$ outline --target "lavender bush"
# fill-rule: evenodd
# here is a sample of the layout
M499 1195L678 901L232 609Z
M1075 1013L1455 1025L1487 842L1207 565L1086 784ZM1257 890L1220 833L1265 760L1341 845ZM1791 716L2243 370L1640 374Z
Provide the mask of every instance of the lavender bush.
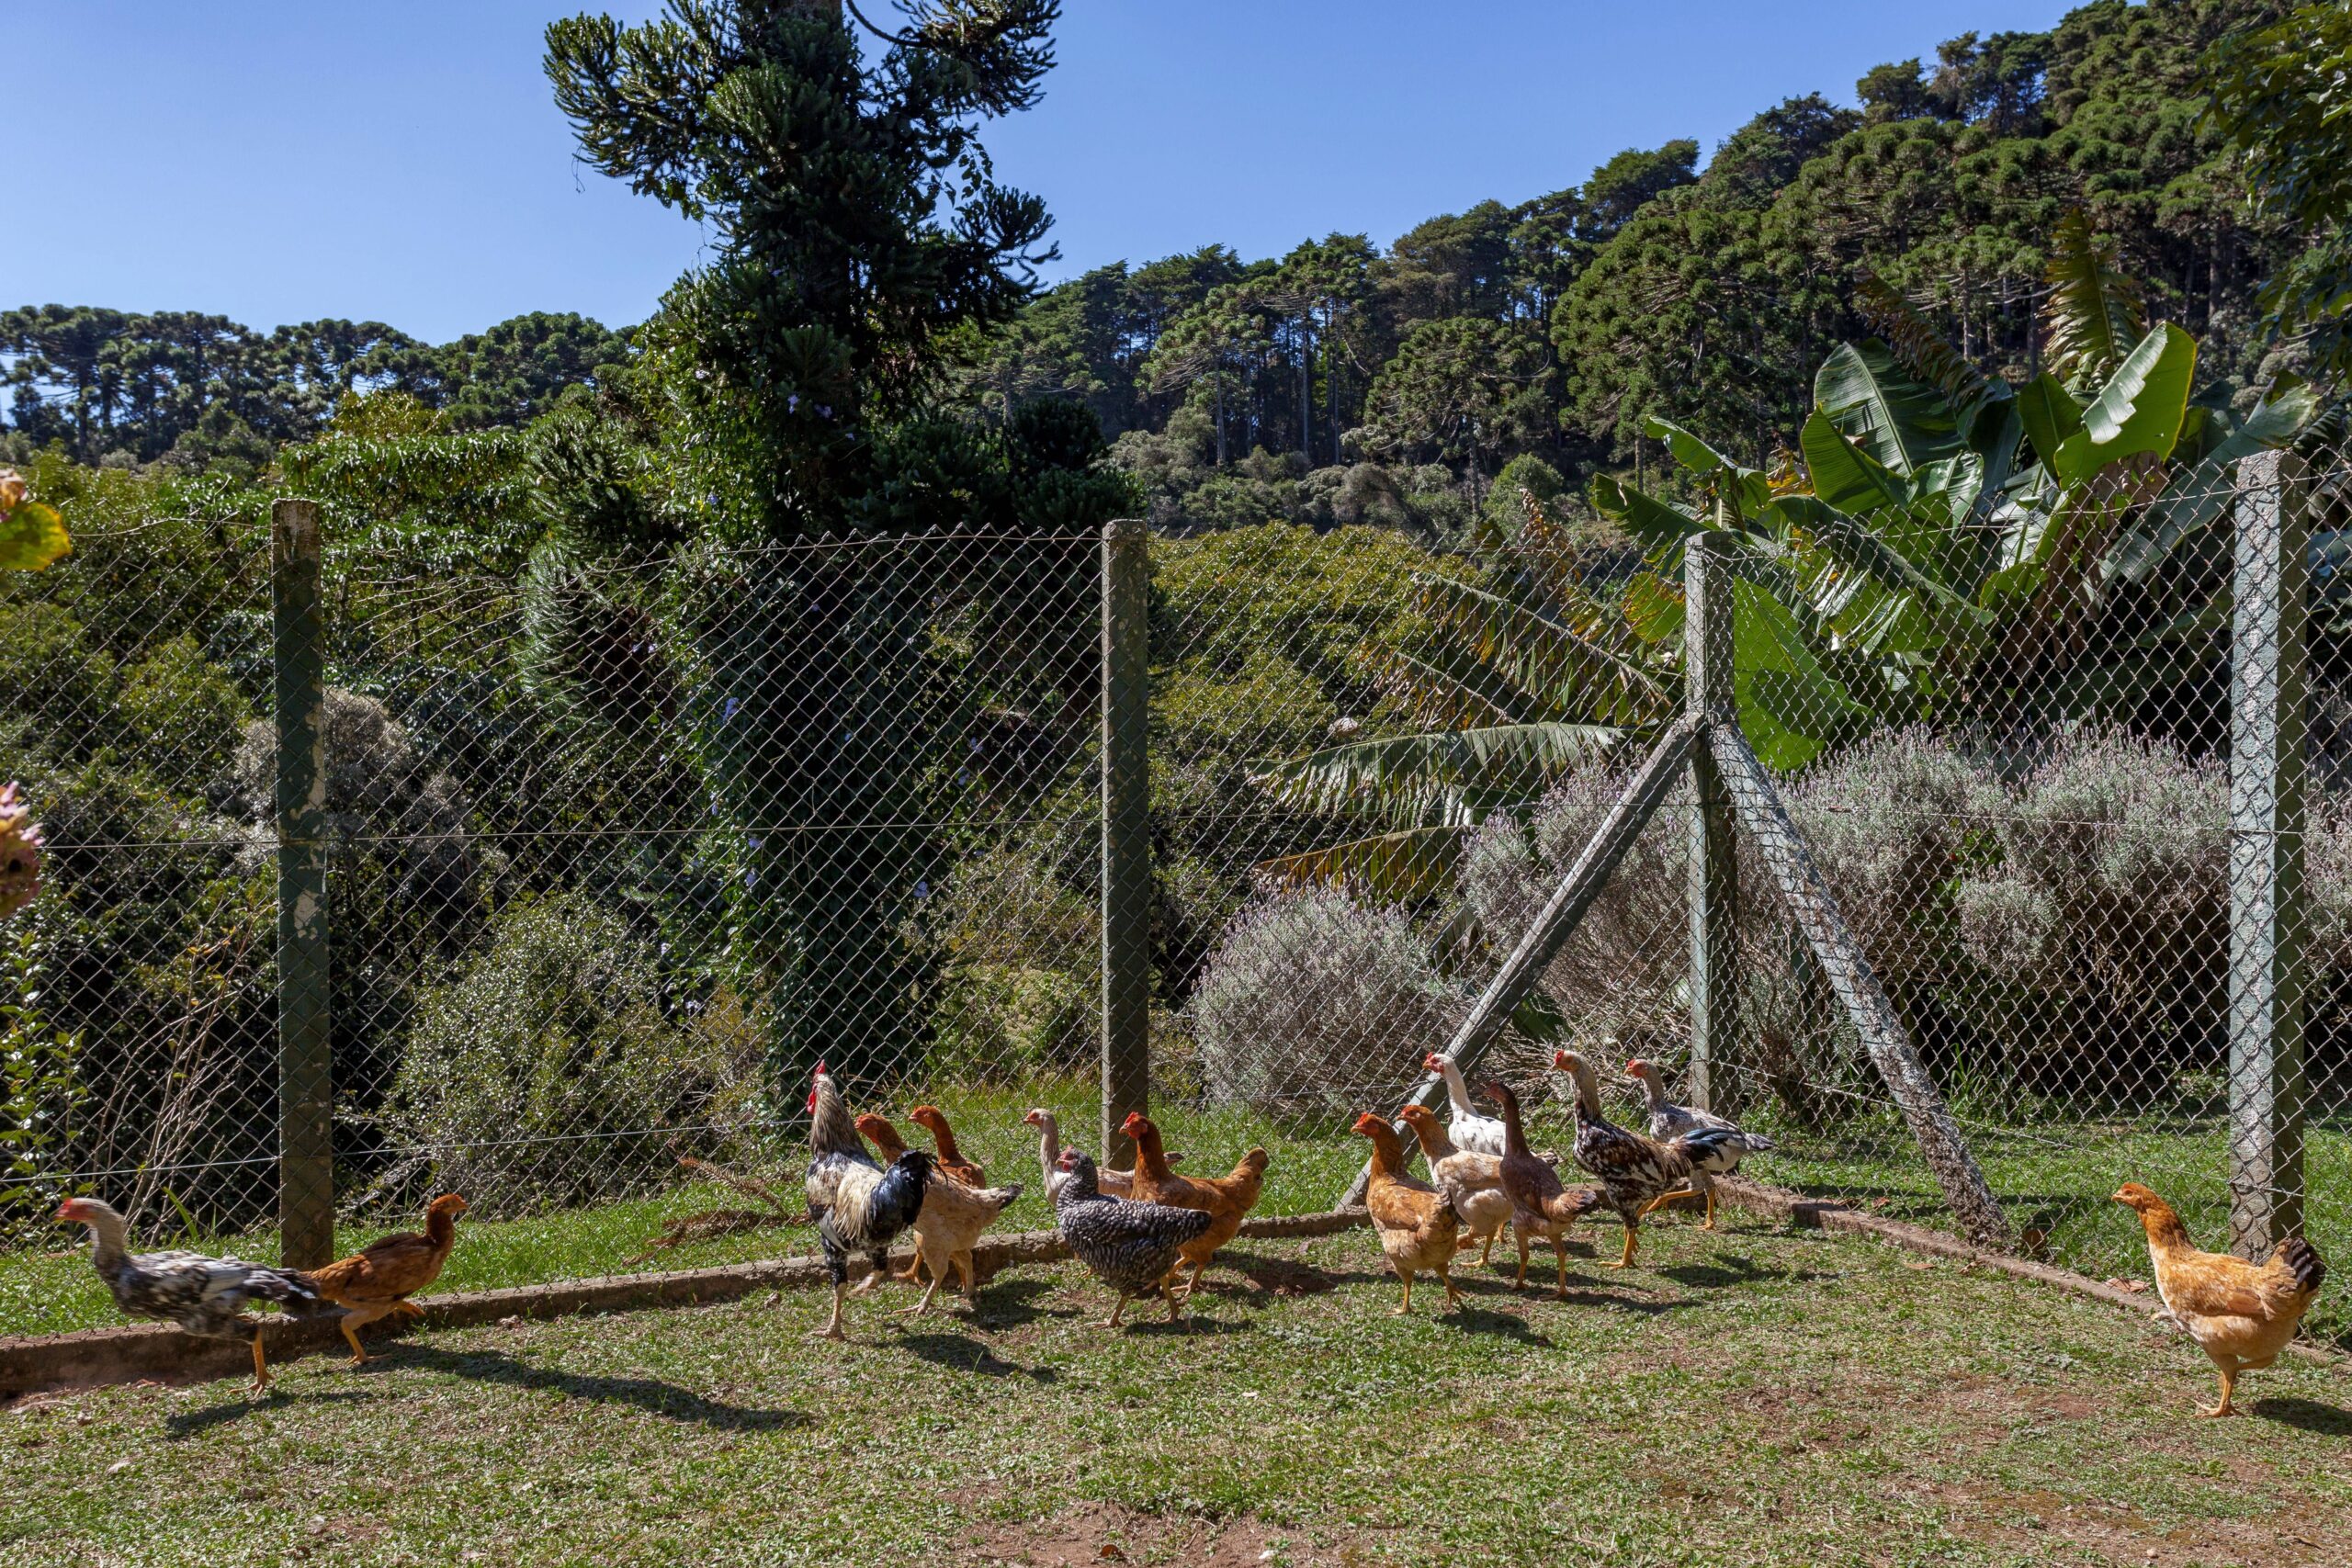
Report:
M1361 1108L1370 1095L1393 1093L1422 1052L1438 1047L1467 1010L1468 999L1439 974L1427 943L1405 914L1360 903L1337 888L1318 887L1274 895L1253 903L1227 924L1189 1005L1204 1088L1213 1103L1247 1106L1268 1114L1337 1114Z

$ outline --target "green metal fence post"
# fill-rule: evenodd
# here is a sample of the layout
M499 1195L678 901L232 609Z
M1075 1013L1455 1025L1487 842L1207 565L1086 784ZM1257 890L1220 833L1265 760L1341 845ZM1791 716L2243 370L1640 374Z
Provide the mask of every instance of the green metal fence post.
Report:
M2307 915L2304 883L2307 524L2292 488L2292 459L2272 451L2239 463L2233 597L2230 826L2231 954L2229 972L2231 1246L2248 1258L2265 1256L2278 1242L2301 1234L2303 1217L2304 1009L2302 948Z
M326 876L323 707L324 623L321 594L319 508L309 501L284 499L272 507L272 571L277 765L275 801L278 854L278 918L277 921L281 1259L291 1268L316 1268L334 1258L329 941Z
M1132 1163L1133 1143L1119 1130L1128 1113L1148 1109L1149 1073L1149 924L1152 890L1148 766L1148 527L1139 519L1106 523L1102 542L1101 871L1102 1157L1106 1168Z
M1717 1070L1735 1023L1737 994L1736 863L1731 803L1711 751L1702 745L1693 754L1688 772L1693 810L1689 830L1688 902L1690 942L1690 1023L1689 1094L1701 1109L1718 1109ZM1736 724L1731 581L1721 543L1702 534L1688 540L1685 551L1685 709L1704 723Z

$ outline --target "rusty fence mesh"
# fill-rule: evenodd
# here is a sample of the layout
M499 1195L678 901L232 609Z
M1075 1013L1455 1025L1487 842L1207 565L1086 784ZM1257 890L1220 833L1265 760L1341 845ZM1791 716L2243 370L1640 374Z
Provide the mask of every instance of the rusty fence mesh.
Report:
M474 1206L449 1283L486 1285L754 1257L795 1247L801 1089L820 1057L919 1145L911 1109L933 1104L991 1178L1031 1184L1008 1224L1047 1224L1028 1108L1053 1108L1068 1142L1100 1140L1104 542L1092 535L933 533L582 563L545 550L511 572L345 552L330 522L322 566L323 647L277 645L266 532L216 525L198 542L92 536L51 570L0 581L0 753L47 836L43 894L0 931L0 1335L105 1322L102 1295L46 1217L65 1194L105 1196L150 1236L270 1255L280 1205L276 674L300 652L320 669L334 1205L347 1243L455 1189ZM1684 557L1702 535L1727 570L1728 705L2022 1249L2105 1277L2145 1269L2135 1223L2107 1197L2127 1179L2157 1188L2214 1247L2263 1215L2329 1243L2352 1232L2345 998L2352 977L2352 609L2337 581L2352 517L2344 455L2311 438L2297 451L1955 500L1952 470L1876 476L1868 507L1828 478L1695 461L1657 500L1490 499L1461 536L1265 525L1148 540L1148 889L1133 904L1148 953L1149 1107L1186 1172L1222 1172L1252 1145L1270 1151L1266 1212L1328 1209L1363 1163L1351 1121L1417 1092L1650 748L1689 707ZM1744 1176L1952 1229L1950 1201L1747 827L1732 821L1733 889L1713 931L1729 996L1711 1030L1705 1098L1780 1145ZM1645 1124L1628 1061L1657 1063L1669 1098L1693 1098L1691 846L1712 803L1682 775L1467 1075L1518 1087L1539 1149L1569 1145L1566 1047L1595 1064L1612 1118Z

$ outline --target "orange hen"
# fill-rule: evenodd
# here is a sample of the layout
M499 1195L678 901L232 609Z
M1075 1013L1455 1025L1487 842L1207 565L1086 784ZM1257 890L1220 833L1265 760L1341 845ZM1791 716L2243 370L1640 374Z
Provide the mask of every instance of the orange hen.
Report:
M927 1130L933 1137L937 1152L933 1161L934 1168L951 1179L967 1187L981 1188L987 1186L982 1168L961 1154L951 1128L943 1111L932 1105L918 1105L910 1112L911 1120Z
M1136 1143L1137 1159L1129 1192L1136 1201L1210 1213L1213 1222L1207 1232L1184 1245L1180 1258L1193 1268L1185 1293L1193 1292L1217 1248L1234 1238L1241 1222L1259 1201L1270 1156L1261 1147L1250 1149L1227 1178L1180 1177L1170 1169L1159 1130L1148 1118L1136 1111L1126 1118L1120 1130Z
M2219 1370L2221 1394L2217 1406L2198 1408L2204 1416L2231 1416L2235 1380L2241 1371L2269 1367L2292 1337L2327 1271L2324 1260L2308 1241L2295 1237L2281 1243L2264 1264L2195 1249L2177 1213L2151 1189L2128 1182L2112 1198L2137 1212L2145 1232L2161 1298L2173 1319L2197 1341Z
M321 1298L346 1310L338 1326L354 1351L353 1366L368 1360L355 1331L389 1314L421 1315L421 1310L406 1299L438 1279L453 1245L456 1217L467 1211L466 1201L455 1193L439 1196L428 1206L425 1233L401 1233L382 1237L354 1255L318 1269L309 1276Z
M1445 1289L1449 1309L1460 1306L1460 1293L1449 1277L1460 1234L1460 1216L1444 1193L1408 1176L1401 1141L1388 1121L1368 1111L1358 1117L1352 1131L1372 1140L1374 1149L1365 1203L1385 1256L1402 1281L1403 1300L1391 1315L1408 1315L1413 1280L1418 1271L1435 1272Z

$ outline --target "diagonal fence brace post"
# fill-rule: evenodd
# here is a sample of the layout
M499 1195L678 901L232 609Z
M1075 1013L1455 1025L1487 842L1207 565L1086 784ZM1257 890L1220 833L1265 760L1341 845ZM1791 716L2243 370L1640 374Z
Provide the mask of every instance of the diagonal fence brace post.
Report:
M1664 733L1537 917L1454 1034L1444 1054L1467 1071L1535 985L1545 965L1556 955L1697 749L1702 721L1698 715L1685 715ZM1338 1203L1341 1209L1360 1204L1369 1185L1370 1165L1366 1163ZM1408 1099L1429 1106L1444 1080L1427 1074Z
M2011 1241L2007 1218L1930 1077L1758 758L1736 725L1712 725L1708 743L1736 813L1853 1024L1869 1056L1890 1089L1949 1204L1969 1239L1987 1247L2006 1248Z

